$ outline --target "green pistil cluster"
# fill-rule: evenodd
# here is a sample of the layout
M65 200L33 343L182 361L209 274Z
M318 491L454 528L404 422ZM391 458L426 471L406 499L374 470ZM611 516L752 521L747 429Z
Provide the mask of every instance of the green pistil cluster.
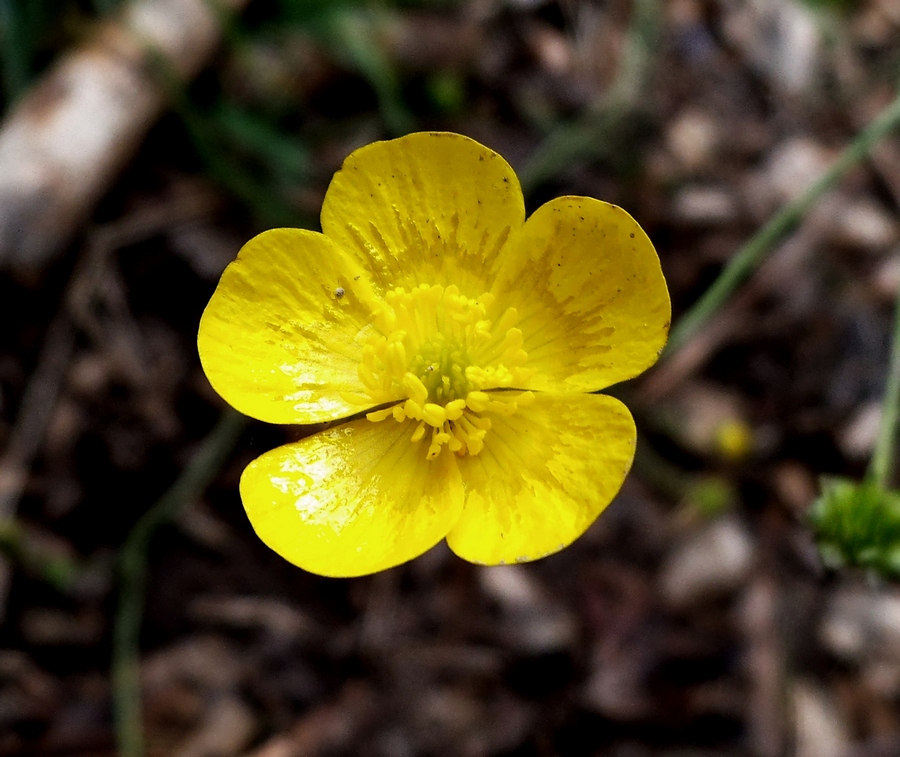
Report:
M420 379L428 391L428 401L438 405L443 405L457 399L464 399L473 388L466 375L466 370L471 364L471 360L466 350L454 341L446 339L442 334L436 334L422 344L417 354L410 363L409 370Z

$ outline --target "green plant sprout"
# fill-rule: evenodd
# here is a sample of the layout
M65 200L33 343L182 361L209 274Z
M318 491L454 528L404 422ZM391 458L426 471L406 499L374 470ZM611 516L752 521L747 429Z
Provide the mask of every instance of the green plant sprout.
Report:
M840 478L823 477L821 495L812 508L810 515L821 556L826 565L835 568L860 568L883 578L895 578L900 575L900 494L884 488L868 477L861 482Z
M893 466L896 456L897 421L900 416L900 295L895 310L890 362L879 433L866 477L861 482L840 478L822 477L822 494L814 504L810 516L822 558L831 567L850 567L864 569L877 576L890 579L900 577L900 493L891 489Z

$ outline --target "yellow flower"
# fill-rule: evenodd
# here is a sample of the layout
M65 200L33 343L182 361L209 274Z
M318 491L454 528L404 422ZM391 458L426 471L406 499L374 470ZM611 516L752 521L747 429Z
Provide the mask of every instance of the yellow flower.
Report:
M618 492L634 458L635 430L631 414L616 398L590 393L639 374L655 361L667 338L671 307L656 252L638 224L621 208L591 198L564 196L542 206L526 221L522 194L515 173L498 154L466 137L448 133L420 133L363 147L349 156L328 187L321 215L322 233L296 229L271 229L248 242L225 272L201 320L198 342L202 364L215 390L240 412L270 423L307 424L357 417L261 456L244 470L239 492L259 538L292 563L325 576L358 576L394 566L423 553L443 538L462 559L487 564L533 560L558 551L580 536Z

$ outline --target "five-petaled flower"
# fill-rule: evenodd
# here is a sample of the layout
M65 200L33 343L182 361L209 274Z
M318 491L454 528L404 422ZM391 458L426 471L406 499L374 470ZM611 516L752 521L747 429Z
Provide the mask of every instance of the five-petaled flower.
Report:
M448 133L420 133L363 147L348 157L328 188L321 215L322 233L296 229L271 229L248 242L224 273L199 325L199 353L211 385L237 410L266 422L296 425L350 419L262 455L244 470L239 493L259 538L286 559L310 571L335 577L367 574L408 561L444 539L463 559L486 564L533 560L558 551L580 536L618 492L633 460L636 433L631 414L616 398L590 393L639 374L656 360L666 340L670 316L669 297L656 253L638 224L619 207L590 198L565 196L545 204L526 220L522 193L513 170L498 154L466 137Z

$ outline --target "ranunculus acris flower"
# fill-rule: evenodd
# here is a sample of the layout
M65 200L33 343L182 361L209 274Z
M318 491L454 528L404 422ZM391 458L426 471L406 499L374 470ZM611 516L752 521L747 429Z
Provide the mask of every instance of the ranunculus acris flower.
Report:
M262 455L244 470L239 492L259 538L286 559L310 571L335 577L367 574L408 561L444 539L463 559L486 564L534 560L558 551L580 536L618 492L633 460L636 433L631 414L616 398L590 393L639 374L656 360L667 338L671 305L657 255L639 225L621 208L594 199L568 196L544 204L526 222L522 195L515 173L498 154L466 137L448 133L419 133L361 148L348 157L327 191L321 217L323 233L297 229L271 229L248 242L224 273L200 324L199 349L203 366L214 388L240 412L274 424L340 423Z

